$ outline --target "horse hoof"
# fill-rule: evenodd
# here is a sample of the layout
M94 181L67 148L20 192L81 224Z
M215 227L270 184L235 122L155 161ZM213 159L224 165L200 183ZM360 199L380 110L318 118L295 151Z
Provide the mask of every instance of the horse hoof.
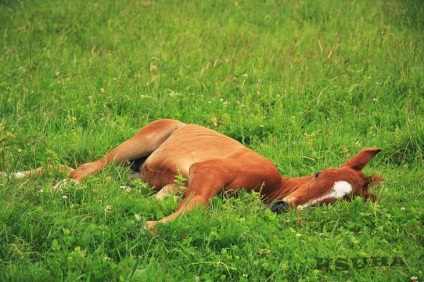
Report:
M286 201L282 200L278 200L274 202L270 205L270 207L271 211L277 214L279 214L286 213L289 209L289 203Z

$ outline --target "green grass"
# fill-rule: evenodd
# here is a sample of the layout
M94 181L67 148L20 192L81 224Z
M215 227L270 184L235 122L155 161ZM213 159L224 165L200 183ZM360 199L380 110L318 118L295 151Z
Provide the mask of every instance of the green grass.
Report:
M170 213L177 205L172 198L159 203L144 183L127 181L125 169L113 166L77 186L69 185L59 192L50 188L65 176L53 171L45 176L19 180L0 177L0 281L7 281L285 281L407 281L414 275L423 280L424 228L423 198L424 104L424 7L416 0L339 1L62 1L2 1L0 5L0 171L19 171L53 163L73 166L96 159L132 135L150 121L161 118L174 118L207 126L235 138L273 161L284 176L309 175L325 167L337 166L362 148L374 146L385 149L367 167L366 172L382 174L386 181L374 191L381 199L374 205L358 200L276 216L262 205L257 195L241 193L236 197L218 196L207 209L200 209L161 228L157 235L146 234L142 228L144 220L160 218ZM318 266L320 258L345 260L368 257L401 258L404 264L396 266L341 267L332 262L327 268ZM124 192L122 185L132 187L132 193Z

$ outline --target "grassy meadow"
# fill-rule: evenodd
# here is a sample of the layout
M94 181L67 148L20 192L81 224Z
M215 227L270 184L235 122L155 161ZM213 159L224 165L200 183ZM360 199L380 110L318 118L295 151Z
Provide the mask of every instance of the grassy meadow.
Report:
M273 161L284 176L310 175L324 168L339 166L363 147L379 147L383 149L366 167L365 172L383 175L386 181L372 190L380 197L376 205L359 199L330 206L290 212L277 216L262 204L258 196L242 192L236 197L215 197L208 209L201 209L160 228L155 236L143 230L144 220L159 219L173 211L178 203L173 197L158 202L146 183L128 180L126 168L113 166L77 185L68 184L58 190L51 189L65 175L51 168L42 176L20 179L0 176L0 281L410 281L412 275L424 280L424 168L424 7L418 0L296 1L289 0L215 1L124 0L116 1L0 0L0 171L20 171L48 165L66 164L73 167L98 158L155 119L172 118L209 127L236 139Z

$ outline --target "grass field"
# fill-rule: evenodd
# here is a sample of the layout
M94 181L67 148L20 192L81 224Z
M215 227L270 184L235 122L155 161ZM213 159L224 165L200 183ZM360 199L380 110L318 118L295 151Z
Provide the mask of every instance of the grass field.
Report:
M160 228L156 236L143 231L143 220L157 219L172 212L177 204L172 197L159 203L144 183L127 180L127 170L113 165L77 186L69 184L58 192L51 189L64 175L53 170L42 176L24 179L0 178L0 281L409 281L412 275L424 280L424 183L424 7L418 0L296 1L287 0L245 1L133 1L1 0L0 8L0 171L17 171L55 164L77 165L100 157L113 147L130 137L150 121L161 118L173 118L204 125L234 138L272 160L284 176L310 175L321 169L340 165L363 147L380 147L384 150L372 160L365 172L384 175L385 182L373 190L380 198L375 205L361 200L275 215L262 204L257 195L241 193L236 197L217 196L208 209L201 209ZM126 193L123 186L132 188L132 193Z

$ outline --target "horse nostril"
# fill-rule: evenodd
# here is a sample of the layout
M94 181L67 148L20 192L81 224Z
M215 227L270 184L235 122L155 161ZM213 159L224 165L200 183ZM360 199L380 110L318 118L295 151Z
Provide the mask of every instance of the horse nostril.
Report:
M288 211L289 207L289 203L286 201L282 200L278 200L278 201L273 202L270 206L271 211L278 214L286 213Z

